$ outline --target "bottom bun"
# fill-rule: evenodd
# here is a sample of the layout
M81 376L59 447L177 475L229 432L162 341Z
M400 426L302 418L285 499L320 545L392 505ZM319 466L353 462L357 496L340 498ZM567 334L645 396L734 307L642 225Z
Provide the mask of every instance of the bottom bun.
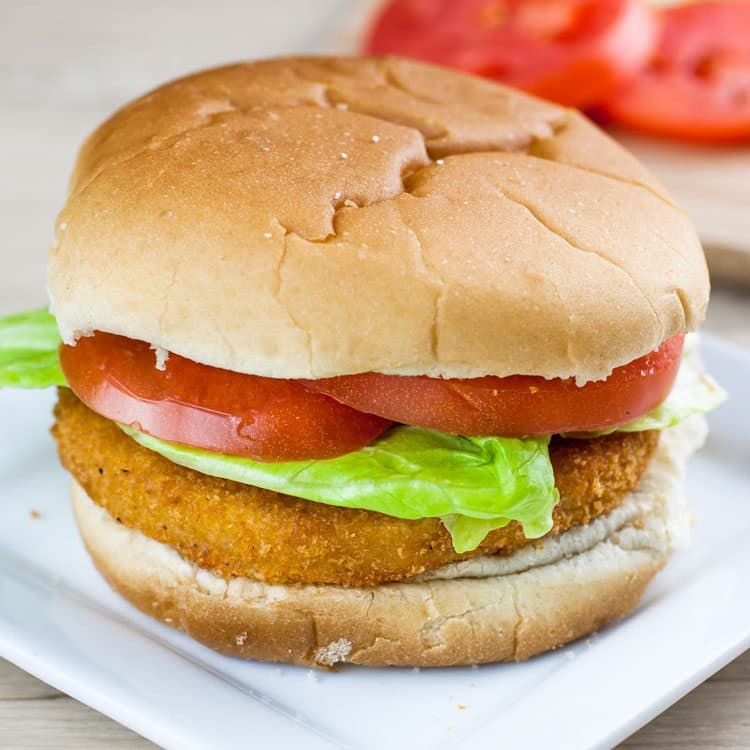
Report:
M556 537L531 544L508 557L485 557L449 565L421 578L369 588L349 588L327 585L271 585L245 578L223 579L185 560L174 549L118 523L74 484L71 498L82 537L97 566L111 586L141 610L186 633L219 652L240 657L326 667L342 662L373 666L390 665L427 667L473 664L525 659L590 634L631 611L674 547L685 541L691 517L681 495L685 461L705 438L705 421L696 417L663 433L660 445L639 486L612 514Z

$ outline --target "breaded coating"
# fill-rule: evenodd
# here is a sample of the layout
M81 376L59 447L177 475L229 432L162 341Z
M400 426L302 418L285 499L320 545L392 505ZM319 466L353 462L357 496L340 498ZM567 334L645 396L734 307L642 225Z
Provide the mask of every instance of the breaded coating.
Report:
M104 507L116 520L178 550L184 557L224 578L243 576L278 584L311 583L361 587L400 580L457 560L490 553L507 554L527 544L541 544L544 540L528 541L517 522L491 533L477 550L460 555L453 550L449 534L438 519L404 520L369 511L333 507L202 474L180 466L136 444L112 422L93 413L67 389L60 389L53 430L62 463L95 502ZM658 432L618 434L590 440L552 439L550 452L561 499L554 512L554 534L588 522L614 508L625 494L636 486L658 442Z

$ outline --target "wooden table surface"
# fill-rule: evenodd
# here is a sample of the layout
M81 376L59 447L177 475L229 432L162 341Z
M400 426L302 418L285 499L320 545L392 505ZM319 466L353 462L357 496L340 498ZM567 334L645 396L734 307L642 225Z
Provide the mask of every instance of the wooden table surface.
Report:
M121 102L185 71L230 60L298 51L325 51L338 43L330 33L351 11L351 0L215 0L209 3L192 0L133 0L120 4L83 0L61 3L50 0L13 5L0 1L0 226L3 230L0 251L0 314L44 303L44 257L76 148L87 132ZM124 748L128 750L155 747L112 721L0 660L0 750ZM750 656L749 652L709 680L625 743L627 748L750 748ZM750 291L716 289L706 328L750 349Z

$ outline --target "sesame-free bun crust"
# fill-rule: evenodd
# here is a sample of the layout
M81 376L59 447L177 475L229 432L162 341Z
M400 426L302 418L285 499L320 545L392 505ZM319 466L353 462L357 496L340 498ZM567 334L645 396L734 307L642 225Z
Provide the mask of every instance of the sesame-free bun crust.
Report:
M410 581L364 588L323 585L272 585L241 577L227 581L185 560L173 549L119 523L93 502L77 484L73 484L73 505L82 537L100 571L113 587L143 611L183 631L216 650L239 657L328 667L339 661L366 665L443 666L524 659L582 637L627 614L636 605L651 579L664 564L672 548L682 543L690 517L681 495L684 462L705 436L705 423L700 416L666 432L640 487L609 515L545 541L543 545L532 543L508 557L484 557L448 565Z
M455 377L517 374L598 379L702 321L708 297L707 268L691 222L640 164L581 115L478 78L400 59L288 58L219 68L173 82L124 107L93 133L81 150L49 259L49 291L61 332L67 343L96 329L132 337L209 365L274 377L324 377L370 370Z

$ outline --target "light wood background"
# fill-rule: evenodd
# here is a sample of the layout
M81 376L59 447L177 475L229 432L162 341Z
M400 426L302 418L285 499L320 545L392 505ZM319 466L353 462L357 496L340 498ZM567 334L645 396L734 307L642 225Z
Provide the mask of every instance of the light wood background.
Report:
M17 4L0 0L0 314L44 303L44 263L54 219L77 146L89 130L119 104L161 82L193 69L232 60L298 51L325 51L343 45L334 30L350 23L353 0L221 0L202 3L195 0L129 0L125 3L109 3L98 0L32 1ZM154 747L150 743L0 659L0 750L121 748L131 750ZM744 655L626 742L627 748L750 748L750 654ZM750 214L750 205L726 200L721 193L724 170L734 182L750 185L750 165L739 168L747 152L738 161L724 153L722 167L706 179L707 188L701 193L702 180L692 176L690 201L706 216L721 216L720 228L739 227L729 241L750 244L750 230L743 236ZM739 289L716 289L706 328L750 349L750 293Z

